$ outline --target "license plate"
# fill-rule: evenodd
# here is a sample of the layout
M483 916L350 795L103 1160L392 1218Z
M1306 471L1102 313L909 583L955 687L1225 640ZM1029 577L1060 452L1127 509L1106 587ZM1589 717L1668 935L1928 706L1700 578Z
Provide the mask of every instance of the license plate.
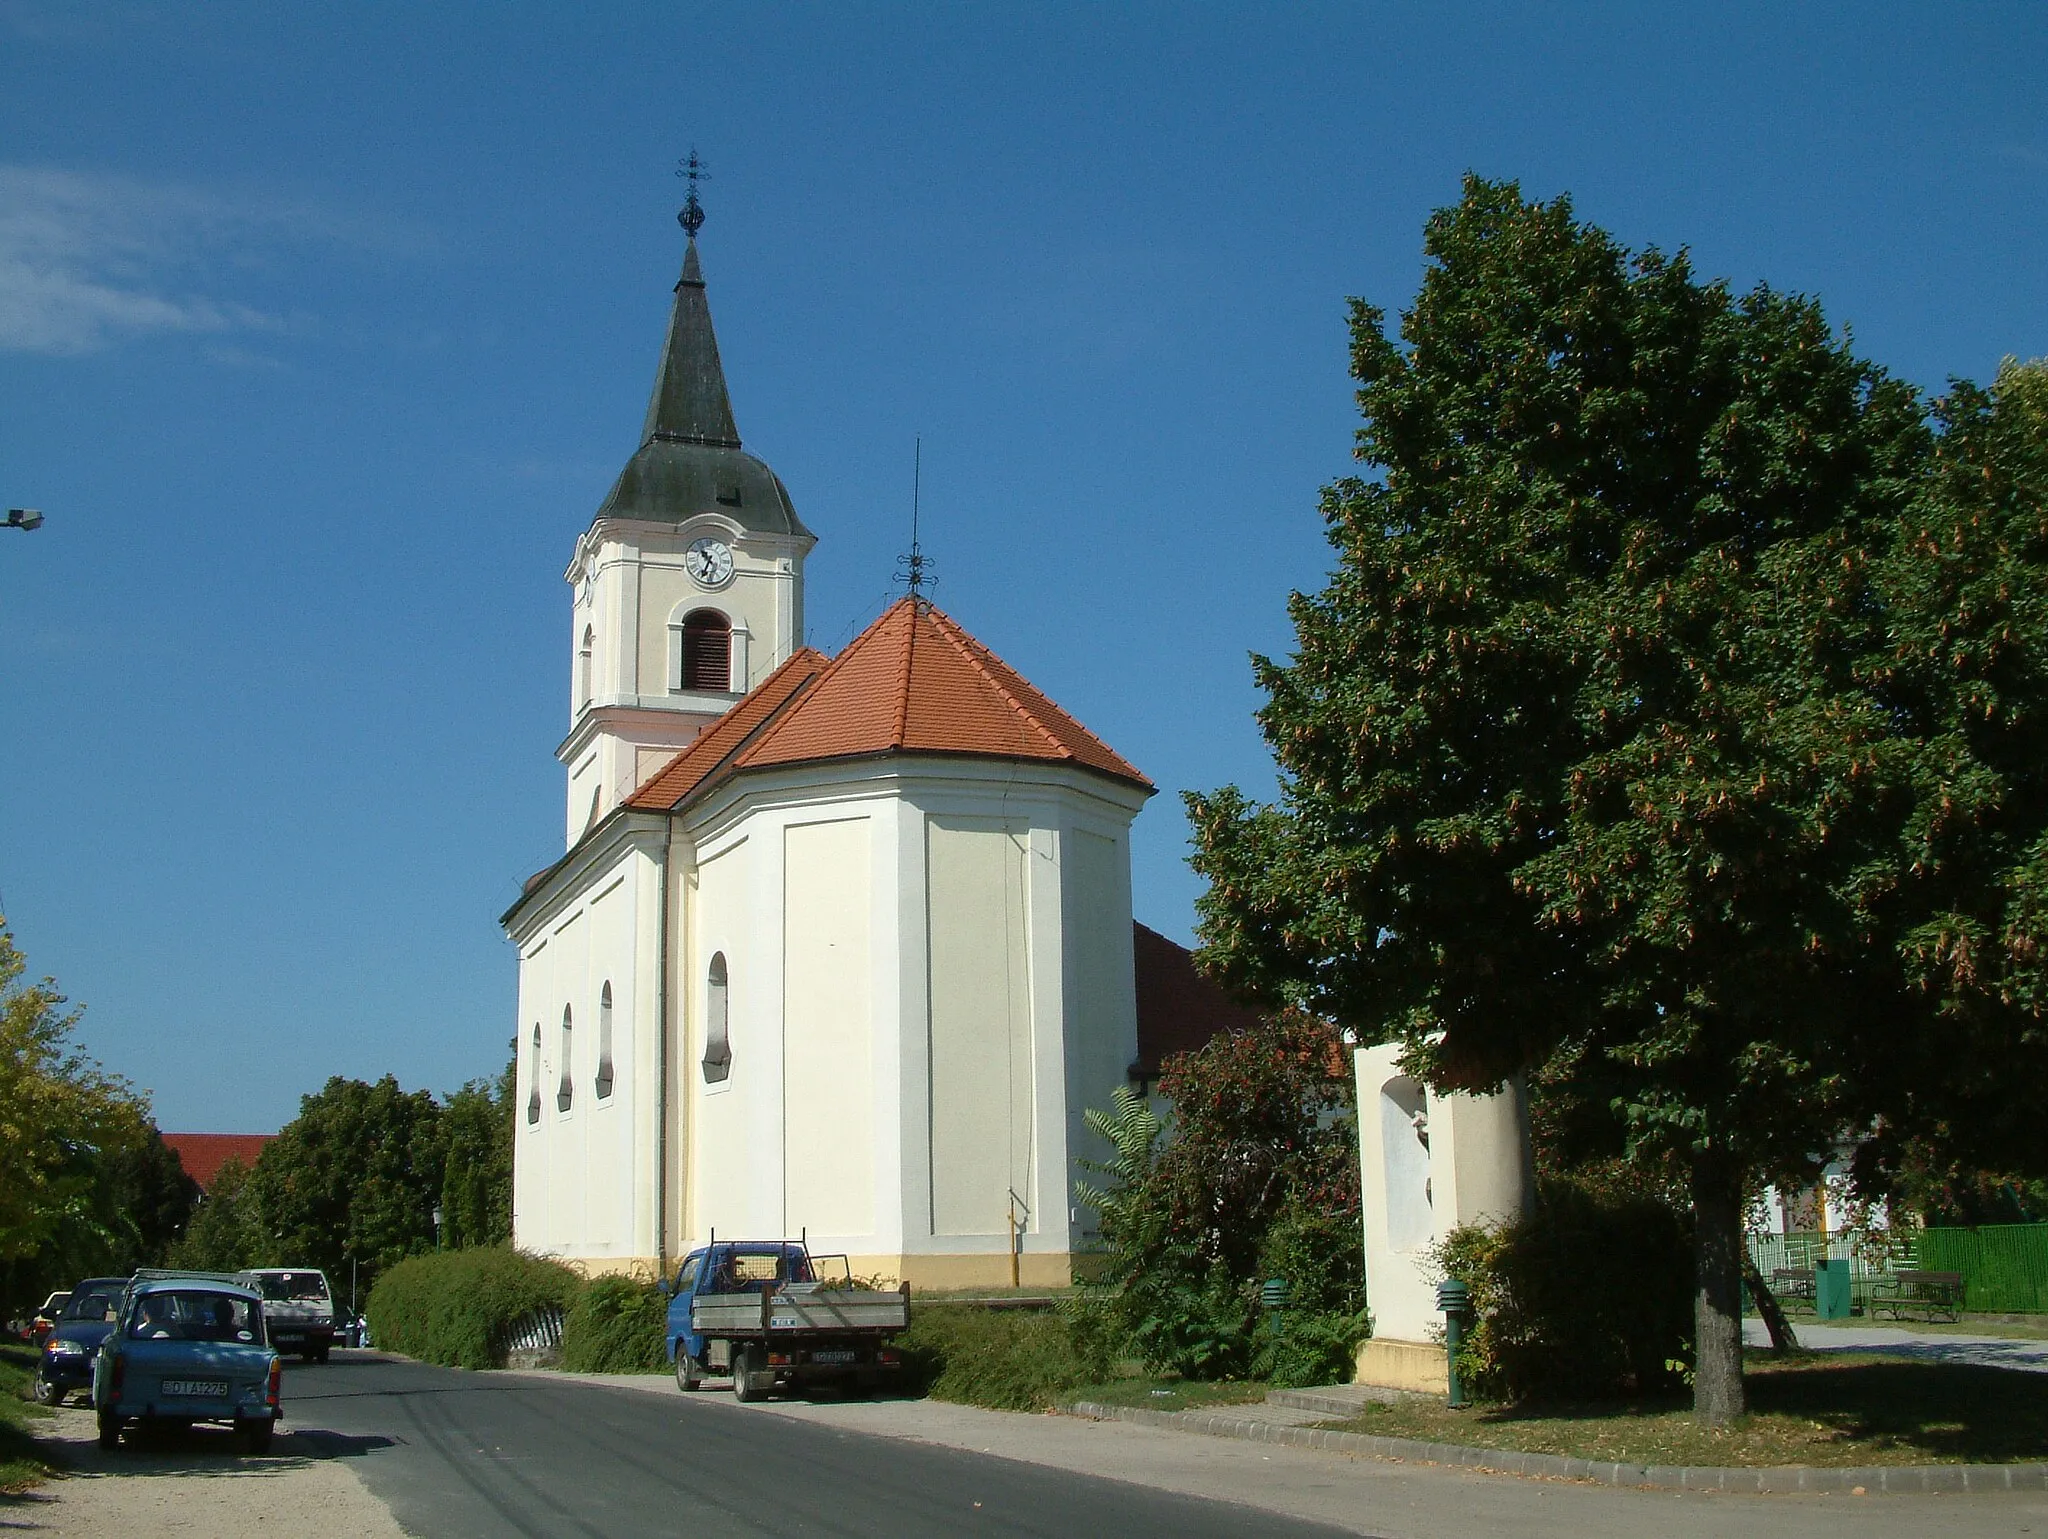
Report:
M840 1349L816 1350L811 1355L811 1360L816 1363L825 1364L841 1364L852 1363L857 1360L857 1353L852 1350Z
M225 1399L228 1392L228 1383L222 1380L180 1379L167 1379L162 1381L161 1390L165 1396L183 1398L214 1399Z

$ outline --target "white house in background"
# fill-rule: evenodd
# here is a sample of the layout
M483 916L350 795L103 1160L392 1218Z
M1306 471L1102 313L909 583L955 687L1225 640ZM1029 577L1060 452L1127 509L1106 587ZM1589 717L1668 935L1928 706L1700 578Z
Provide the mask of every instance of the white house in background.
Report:
M1069 1206L1086 1107L1106 1105L1115 1084L1156 1073L1160 1042L1140 1042L1127 835L1151 782L924 599L903 598L834 659L803 647L803 562L814 544L775 473L739 446L692 239L641 444L573 554L570 730L558 752L567 773L567 854L536 877L502 921L520 956L514 1240L596 1271L653 1271L710 1237L809 1236L815 1248L849 1252L856 1270L933 1285L1007 1282L1013 1221L1028 1284L1064 1283L1093 1216ZM1157 1037L1204 1037L1233 1015L1169 941L1142 931Z

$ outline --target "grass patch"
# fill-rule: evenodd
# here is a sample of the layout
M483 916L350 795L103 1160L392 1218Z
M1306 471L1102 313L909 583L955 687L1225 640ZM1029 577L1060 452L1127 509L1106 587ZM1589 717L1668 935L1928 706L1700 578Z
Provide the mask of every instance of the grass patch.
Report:
M50 1413L26 1398L39 1356L35 1348L22 1345L0 1344L0 1493L13 1494L37 1484L57 1467L54 1459L33 1439L32 1425L50 1419Z
M1458 1412L1426 1401L1368 1406L1358 1419L1324 1424L1344 1431L1619 1462L1684 1466L1881 1465L2030 1462L2048 1456L2048 1375L1969 1365L1912 1363L1871 1355L1833 1353L1751 1362L1747 1370L1751 1414L1722 1430L1696 1423L1684 1395L1622 1404L1514 1406L1484 1405Z
M1958 1323L1944 1322L1925 1322L1909 1319L1895 1321L1884 1317L1856 1317L1850 1320L1822 1322L1810 1316L1787 1316L1796 1333L1819 1332L1818 1339L1825 1340L1826 1334L1835 1329L1899 1328L1918 1334L1992 1337L2020 1340L2048 1340L2048 1318L2039 1323L2021 1323L2010 1321L1974 1321L1967 1318Z
M1171 1412L1203 1409L1263 1401L1270 1387L1265 1381L1247 1380L1196 1381L1173 1378L1132 1377L1084 1386L1065 1398L1069 1401L1088 1401L1103 1405L1133 1407Z

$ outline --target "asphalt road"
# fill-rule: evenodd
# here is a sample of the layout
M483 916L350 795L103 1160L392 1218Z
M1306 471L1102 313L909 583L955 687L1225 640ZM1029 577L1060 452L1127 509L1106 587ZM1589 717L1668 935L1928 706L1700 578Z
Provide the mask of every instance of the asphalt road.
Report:
M329 1364L286 1367L284 1431L301 1450L352 1460L350 1465L410 1533L442 1539L480 1539L642 1536L891 1535L911 1539L968 1534L1158 1539L1308 1539L1340 1530L1247 1508L966 1451L863 1434L777 1416L734 1413L730 1407L575 1383L444 1370L363 1353L338 1353Z

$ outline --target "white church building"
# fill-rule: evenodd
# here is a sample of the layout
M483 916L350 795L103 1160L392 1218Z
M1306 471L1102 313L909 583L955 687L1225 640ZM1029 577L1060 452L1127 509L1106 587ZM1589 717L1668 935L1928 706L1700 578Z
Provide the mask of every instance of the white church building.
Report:
M1112 1086L1156 1074L1161 1045L1194 1045L1235 1014L1188 966L1185 951L1131 921L1129 828L1154 786L925 598L902 598L834 658L803 646L804 567L815 542L774 471L740 446L714 336L692 223L642 442L573 552L569 729L557 752L566 773L566 855L532 879L502 922L519 955L514 1242L590 1270L652 1273L707 1239L807 1235L815 1251L847 1252L856 1271L932 1286L1008 1283L1013 1229L1024 1283L1065 1283L1093 1219L1070 1203L1087 1108L1107 1106Z

